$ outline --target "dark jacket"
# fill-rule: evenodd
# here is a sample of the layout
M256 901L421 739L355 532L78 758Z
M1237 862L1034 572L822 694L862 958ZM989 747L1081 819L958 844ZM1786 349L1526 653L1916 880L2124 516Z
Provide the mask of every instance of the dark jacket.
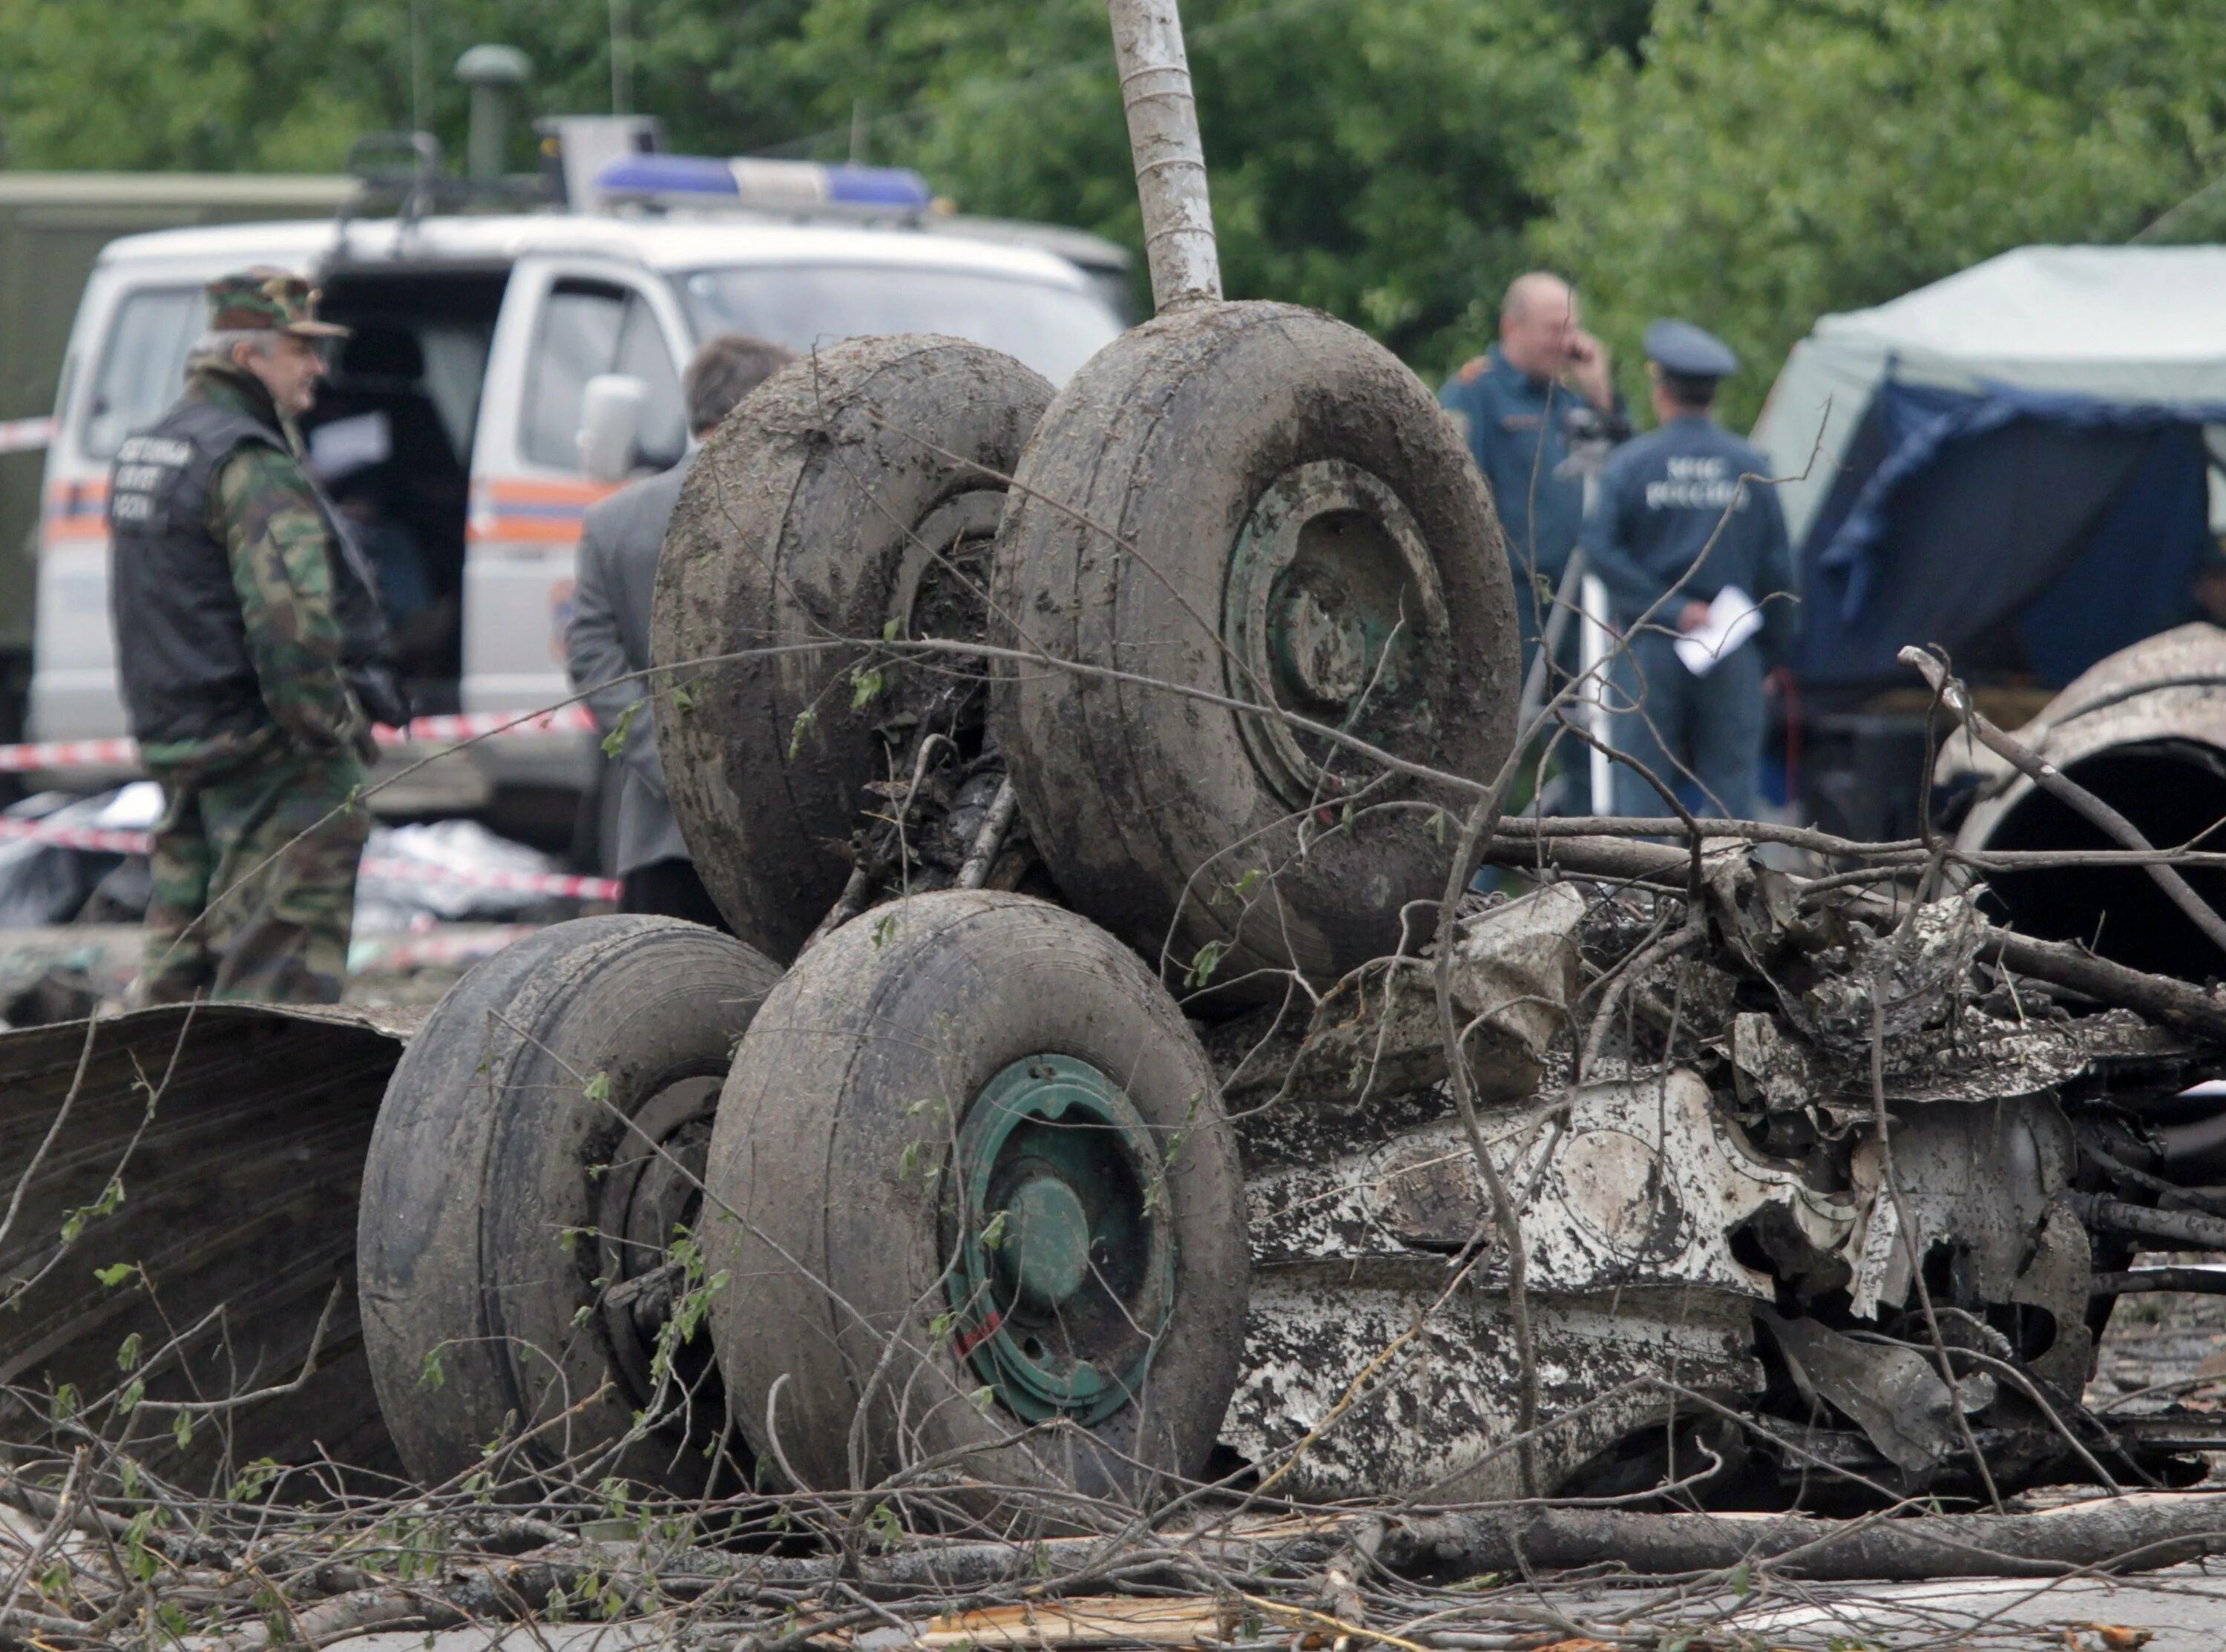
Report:
M1763 606L1764 626L1759 639L1766 664L1785 662L1795 630L1790 551L1783 513L1762 454L1701 414L1677 417L1616 450L1602 473L1596 510L1583 532L1589 566L1606 586L1616 625L1626 629L1651 610L1650 622L1675 632L1682 602L1709 600L1733 586Z
M1568 419L1587 406L1582 397L1552 380L1533 378L1510 364L1495 344L1474 378L1449 380L1441 393L1441 403L1463 427L1469 448L1491 491L1515 569L1525 575L1533 567L1549 581L1558 580L1579 537L1585 499L1582 480L1560 471L1569 453Z
M608 735L637 704L620 757L620 792L615 869L622 874L659 861L688 858L665 787L653 728L652 689L665 686L643 680L617 681L649 666L652 613L659 551L692 458L660 474L634 484L588 510L579 549L574 612L567 631L568 668L575 691L584 691L599 727Z
M111 596L124 694L133 732L156 763L287 743L309 749L359 743L366 729L366 709L388 721L407 719L383 664L384 627L372 579L298 461L266 391L251 376L223 363L197 363L184 397L152 426L121 444L111 480Z

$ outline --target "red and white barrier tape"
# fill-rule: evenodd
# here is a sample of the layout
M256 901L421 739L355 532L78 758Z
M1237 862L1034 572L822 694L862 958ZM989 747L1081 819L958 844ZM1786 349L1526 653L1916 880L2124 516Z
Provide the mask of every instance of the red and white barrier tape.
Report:
M49 444L56 428L56 421L50 416L34 417L0 421L0 454L42 449Z
M596 725L587 706L575 703L540 713L521 711L434 715L416 718L404 729L377 728L375 736L382 746L399 746L410 743L449 743L487 736L509 737L573 732L592 732Z
M86 828L43 821L0 818L0 840L33 841L60 848L127 855L147 854L149 835L143 831Z
M535 925L512 924L490 928L460 936L358 937L351 950L350 974L362 974L375 970L398 971L432 965L475 962L497 952L537 931Z
M478 713L419 717L401 730L380 727L373 734L381 747L396 747L411 744L449 744L488 736L501 738L594 731L594 719L585 706L575 704L544 712ZM0 772L136 766L139 759L137 742L125 737L94 740L0 745Z
M385 881L442 883L592 900L615 900L621 887L615 880L494 868L467 870L395 857L372 857L360 862L360 876ZM41 821L0 818L0 839L37 842L63 848L127 855L147 854L150 835L141 831L86 828Z
M374 857L363 860L359 868L360 876L388 881L445 883L592 900L615 900L621 891L618 880L568 874L532 873L496 868L466 870L398 858Z

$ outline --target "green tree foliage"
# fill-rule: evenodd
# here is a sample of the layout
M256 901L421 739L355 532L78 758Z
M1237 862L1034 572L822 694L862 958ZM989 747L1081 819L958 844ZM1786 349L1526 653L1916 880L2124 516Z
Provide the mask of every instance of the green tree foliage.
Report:
M1501 285L1521 256L1520 230L1538 206L1523 181L1547 139L1567 126L1579 67L1605 42L1636 30L1631 6L1561 9L1530 0L1190 0L1184 9L1228 290L1314 304L1366 327L1426 369L1444 365L1479 336L1479 293ZM918 164L971 210L1080 223L1136 244L1135 206L1102 0L1028 0L1025 4L921 5L917 0L817 0L783 61L792 82L819 85L823 142L843 152L853 98L864 98L874 158Z
M1749 362L1728 411L1748 416L1784 351L1823 312L1879 302L2016 244L2125 239L2226 164L2226 35L2207 0L1185 0L1185 11L1230 292L1315 303L1372 330L1432 377L1490 340L1504 283L1531 261L1568 270L1636 391L1638 332L1652 315L1681 313L1724 333ZM1059 220L1140 240L1102 0L622 0L629 27L618 78L685 149L780 153L918 165L964 210ZM408 126L415 110L460 154L466 104L450 68L470 43L504 39L533 56L532 110L603 111L614 96L610 0L0 0L0 133L16 167L321 170L336 167L361 132ZM2226 231L2225 187L2166 226L2178 239Z
M609 11L601 0L0 0L0 129L8 164L26 168L239 171L336 170L360 135L410 127L417 112L456 156L462 149L467 96L451 74L457 55L474 42L502 40L525 48L536 66L527 99L536 112L607 111L613 91ZM735 151L774 143L798 130L802 99L766 72L767 46L794 33L811 0L630 0L623 67L639 106L665 117L677 141ZM524 168L531 159L522 133L512 163Z
M1192 0L1185 6L1231 292L1313 302L1359 322L1434 372L1489 335L1491 295L1521 257L1521 232L1540 206L1523 181L1546 141L1570 124L1578 68L1600 49L1636 41L1646 0ZM1103 0L631 0L627 70L637 107L661 116L680 147L842 156L861 134L871 160L919 165L964 210L1058 219L1140 243ZM336 167L361 132L407 126L417 103L453 156L462 147L465 101L449 71L459 51L477 40L508 40L535 59L530 100L540 112L610 107L612 48L605 0L0 0L0 123L12 164L27 167L320 170Z
M1785 351L1824 313L1876 303L2019 244L2120 241L2134 235L2226 162L2226 34L2210 0L1659 0L1639 60L1605 59L1587 75L1572 133L1535 175L1553 211L1532 232L1536 252L1577 277L1634 391L1637 334L1651 316L1681 314L1723 334L1748 364L1727 409L1735 422L1752 415ZM2169 227L2176 233L2217 232L2217 217L2192 212Z

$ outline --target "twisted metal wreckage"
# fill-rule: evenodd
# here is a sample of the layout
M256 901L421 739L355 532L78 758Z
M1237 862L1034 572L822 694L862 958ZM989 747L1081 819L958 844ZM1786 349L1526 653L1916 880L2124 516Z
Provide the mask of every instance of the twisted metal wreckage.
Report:
M2216 856L2164 852L2226 816L2226 632L2178 632L2096 668L2016 741L1991 728L1936 660L1911 655L1963 731L1943 762L1978 777L1961 837L1867 846L1757 824L1523 821L1492 822L1464 776L1513 772L1513 607L1491 507L1426 390L1360 334L1288 306L1223 303L1173 6L1112 0L1161 309L1058 394L1016 364L950 339L866 340L825 351L770 383L709 442L677 514L658 600L658 657L685 674L658 728L683 827L741 942L658 919L588 918L541 932L474 970L432 1012L160 1009L0 1037L3 1432L25 1439L104 1395L118 1444L166 1475L313 1454L436 1481L467 1473L493 1439L694 1498L779 1477L819 1487L974 1488L1126 1500L1201 1474L1295 1499L1473 1503L1530 1492L1838 1511L1922 1494L1985 1501L2038 1484L2190 1484L2226 1428L2175 1408L2102 1419L2080 1400L2111 1305L2128 1291L2213 1288L2219 1274L2134 1266L2138 1250L2226 1250L2226 1101L2200 1090L2226 1058ZM1527 873L1529 892L1431 918L1467 857ZM1762 864L1773 839L1838 866L1806 877Z
M2043 1483L2184 1485L2202 1472L2189 1453L2226 1447L2218 1418L2163 1409L2104 1421L2079 1401L2111 1303L2132 1290L2217 1287L2226 1271L2133 1266L2137 1249L2226 1249L2226 1201L2214 1187L2226 1102L2186 1093L2226 1055L2226 1001L1991 922L1969 886L1911 900L1884 889L1954 860L1920 845L1879 846L1872 880L1797 877L1761 865L1755 842L1710 836L1697 854L1577 823L1510 823L1488 857L1538 877L1535 891L1467 912L1454 931L1447 978L1488 1153L1520 1211L1530 1366L1512 1327L1507 1248L1449 1090L1433 958L1388 958L1351 974L1305 1013L1268 1006L1210 1027L1208 1046L1241 1153L1250 1273L1240 1370L1217 1438L1294 1496L1475 1503L1519 1492L1524 1383L1535 1382L1534 1474L1547 1490L1604 1496L1675 1480L1713 1506L1844 1508L1918 1492L1980 1496ZM315 1441L341 1460L392 1466L352 1299L329 1299L355 1249L358 1190L377 1106L420 1013L206 1007L10 1035L4 1152L33 1172L4 1246L14 1312L0 1379L99 1393L117 1344L226 1315L220 1346L187 1347L146 1382L158 1397L276 1390L230 1420L235 1456L297 1458ZM88 1293L88 1267L135 1261L149 1288ZM151 1416L137 1443L156 1460L194 1461ZM2056 876L2118 875L2117 866L2072 863ZM441 1403L423 1388L398 1397L405 1413Z

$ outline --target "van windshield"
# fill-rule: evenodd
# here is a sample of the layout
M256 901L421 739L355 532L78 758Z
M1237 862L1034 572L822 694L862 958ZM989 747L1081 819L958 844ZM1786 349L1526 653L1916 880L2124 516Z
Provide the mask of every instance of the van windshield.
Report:
M80 440L87 457L103 461L111 458L124 435L153 423L181 395L188 357L206 321L207 305L201 287L142 289L128 294L118 305L88 397Z
M993 273L915 267L832 264L731 267L696 271L678 279L698 336L739 331L799 351L860 335L931 332L958 336L1010 354L1059 385L1123 328L1119 317L1091 292Z

